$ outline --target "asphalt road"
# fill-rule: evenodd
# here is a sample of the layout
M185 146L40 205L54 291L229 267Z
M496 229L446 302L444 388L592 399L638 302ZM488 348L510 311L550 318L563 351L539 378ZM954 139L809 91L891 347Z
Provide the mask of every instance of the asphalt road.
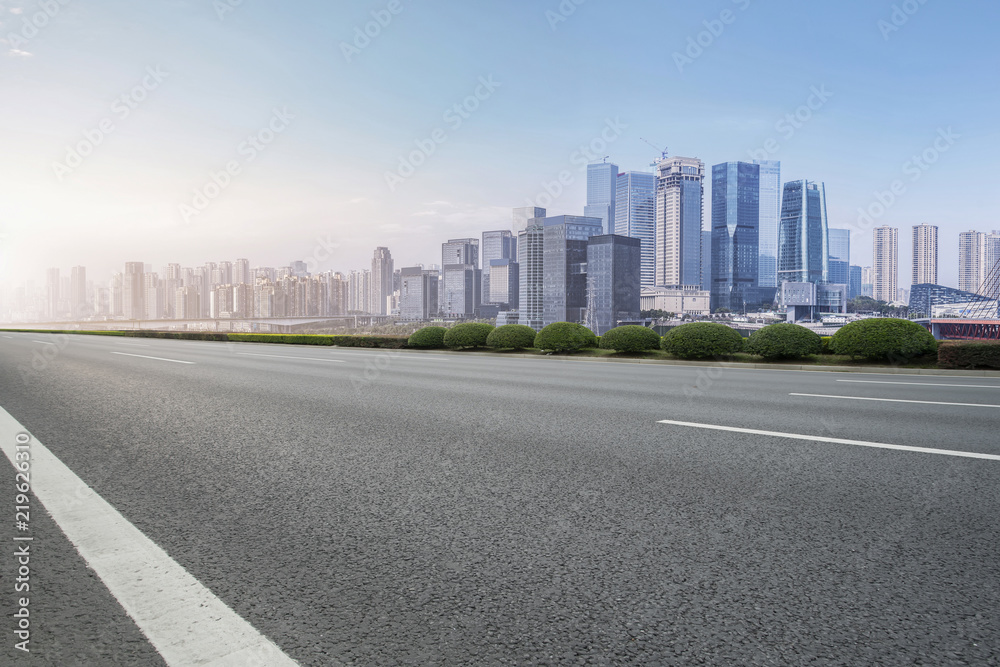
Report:
M709 363L702 367L605 363L589 361L53 335L0 333L0 404L77 475L194 577L301 665L537 665L1000 665L1000 461L665 424L663 420L1000 456L1000 378L742 370ZM3 529L2 664L158 665L166 664L54 523L35 512L31 657L13 649L13 528ZM0 498L12 515L14 468Z

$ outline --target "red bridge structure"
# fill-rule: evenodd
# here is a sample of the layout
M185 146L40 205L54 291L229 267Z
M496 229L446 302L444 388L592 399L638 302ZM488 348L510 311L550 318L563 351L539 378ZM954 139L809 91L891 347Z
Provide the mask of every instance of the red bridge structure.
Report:
M983 341L1000 341L1000 318L992 319L919 319L915 321L929 329L936 339Z

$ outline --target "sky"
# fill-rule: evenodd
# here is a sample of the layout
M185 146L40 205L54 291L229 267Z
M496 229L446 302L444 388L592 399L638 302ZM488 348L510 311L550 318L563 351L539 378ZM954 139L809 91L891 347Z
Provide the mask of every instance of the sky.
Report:
M809 179L826 183L830 226L852 229L852 264L871 265L872 227L884 224L899 228L899 284L910 283L912 225L928 223L940 226L939 283L957 285L958 233L1000 229L994 201L1000 132L997 128L1000 4L990 0L703 1L515 0L499 3L382 1L280 3L262 0L45 0L40 2L0 1L0 282L43 281L45 268L85 265L90 279L104 282L127 261L192 266L244 257L254 266L278 266L309 259L317 271L369 268L375 246L389 246L396 267L439 263L442 241L511 227L511 207L545 205L550 215L583 214L586 162L607 157L623 170L646 170L662 149L713 164L761 157L782 161L782 180ZM710 188L706 180L705 221L710 221Z

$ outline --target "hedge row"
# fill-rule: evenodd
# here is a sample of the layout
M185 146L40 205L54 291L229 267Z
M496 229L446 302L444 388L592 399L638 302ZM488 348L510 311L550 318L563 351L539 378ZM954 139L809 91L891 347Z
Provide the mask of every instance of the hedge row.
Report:
M314 335L294 334L250 334L231 333L227 334L208 334L224 336L220 340L263 343L300 345L314 345L369 348L398 349L406 347L407 339L403 337L385 336Z
M945 369L973 369L977 368L992 369L1000 369L1000 342L980 342L948 341L940 344L938 348L938 367Z

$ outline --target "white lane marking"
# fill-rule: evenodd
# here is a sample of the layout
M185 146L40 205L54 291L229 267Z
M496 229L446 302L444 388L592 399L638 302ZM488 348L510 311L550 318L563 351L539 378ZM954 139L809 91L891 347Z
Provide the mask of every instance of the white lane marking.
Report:
M991 460L1000 461L1000 455L987 454L889 444L864 441L859 441L808 435L776 432L744 428L666 420L661 420L657 423L695 428L717 430L802 440L878 448L911 452L943 455Z
M323 361L333 363L346 363L346 361L342 360L323 358L312 358L295 356L281 355L258 354L252 353L237 353L238 355L245 356L266 357L302 360Z
M54 345L55 343L50 341L32 340L32 342L49 345Z
M1000 408L1000 405L977 404L946 402L924 401L897 399L831 395L824 395L800 393L790 393L789 396L795 396L838 399L889 402L909 403L935 405L973 407Z
M858 380L846 380L840 379L836 382L855 383L888 384L897 385L911 385L920 386L943 387L983 388L1000 389L1000 385L979 385L957 384L930 383L922 382L902 382L880 381Z
M128 353L116 352L111 352L111 354L156 360L185 364L195 364L195 362L177 360L145 355L132 354Z
M4 335L3 337L8 339L12 339L15 337L11 336Z
M169 665L228 665L289 666L297 665L274 644L238 615L90 488L5 410L0 407L0 446L13 464L19 452L29 452L31 490L83 557ZM16 448L27 438L29 447Z
M386 352L381 354L377 353L337 350L329 350L329 354L335 354L342 353L351 356L374 357L387 357L393 359L401 358L414 359L424 358L433 359L441 359L448 357L445 355L411 354L404 353L399 354L394 354L386 348Z

